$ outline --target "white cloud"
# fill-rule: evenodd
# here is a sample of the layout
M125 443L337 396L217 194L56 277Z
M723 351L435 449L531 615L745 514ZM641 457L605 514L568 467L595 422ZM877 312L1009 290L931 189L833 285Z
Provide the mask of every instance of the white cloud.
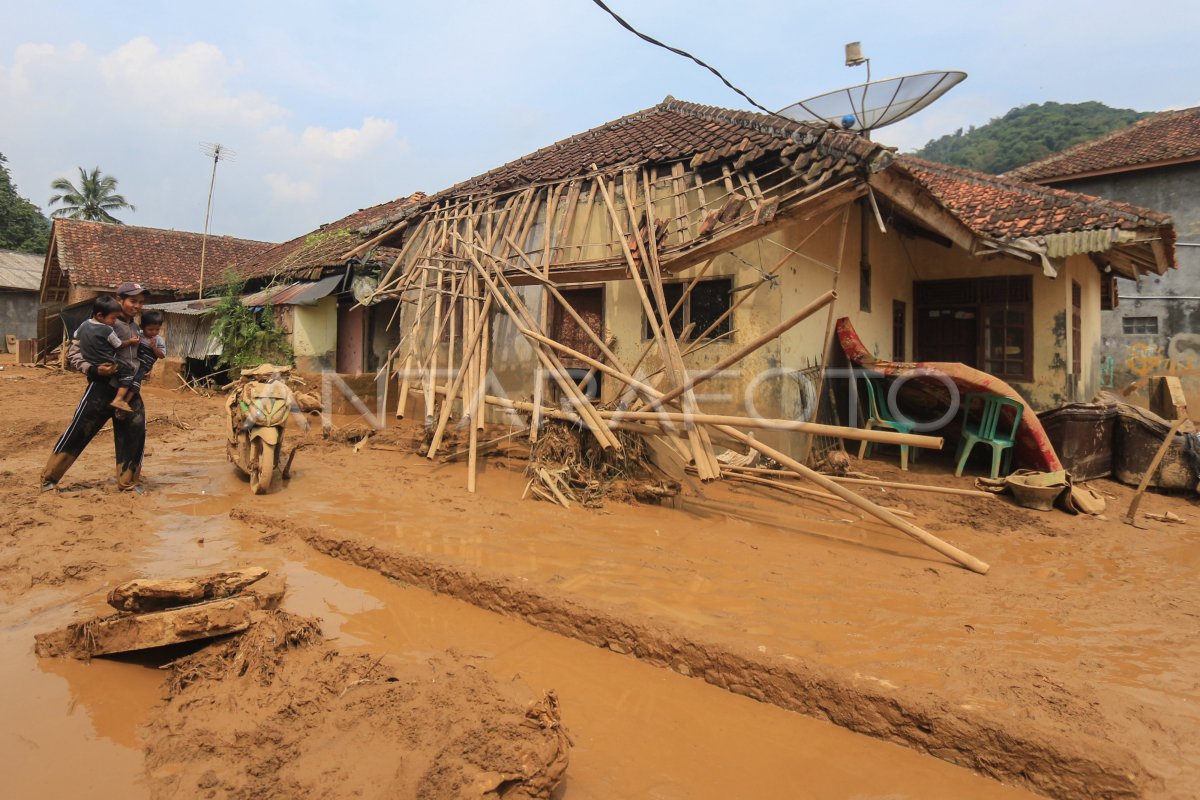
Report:
M49 181L60 175L75 176L75 165L96 166L119 179L121 191L139 210L122 218L128 223L197 231L202 225L210 165L199 155L200 142L221 142L237 154L218 170L212 228L215 232L280 242L358 208L412 191L387 175L395 175L408 149L395 121L366 115L357 126L338 127L319 117L320 108L304 118L277 100L243 88L243 67L213 44L199 41L168 48L143 35L104 53L79 44L21 44L0 55L0 118L5 120L3 151L22 192L36 200L49 195Z
M358 158L382 146L401 144L396 138L396 122L366 116L360 128L344 128L334 131L317 127L308 127L301 133L299 144L301 150L314 155L328 157L341 161Z
M100 69L109 90L125 98L128 102L177 122L209 117L226 118L248 125L257 125L285 116L286 110L254 92L233 92L226 83L240 71L237 66L228 62L220 49L211 44L199 42L188 45L170 54L164 54L149 38L142 36L134 39L100 60Z
M263 176L271 191L271 197L273 201L283 203L303 203L312 201L318 196L318 188L311 183L299 180L294 180L282 173L269 173Z

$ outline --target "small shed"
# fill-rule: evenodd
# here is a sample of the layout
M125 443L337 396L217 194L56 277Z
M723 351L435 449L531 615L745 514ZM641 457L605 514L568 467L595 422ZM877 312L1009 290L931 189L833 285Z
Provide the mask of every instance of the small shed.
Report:
M43 265L43 259L40 255L0 250L0 352L11 352L14 348L8 345L9 337L16 340L34 338L37 334L38 299Z

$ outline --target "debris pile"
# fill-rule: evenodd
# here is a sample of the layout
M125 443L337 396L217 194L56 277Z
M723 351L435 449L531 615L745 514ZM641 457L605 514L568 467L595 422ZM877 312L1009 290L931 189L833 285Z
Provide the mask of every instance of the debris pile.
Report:
M234 572L191 578L167 579L139 579L122 584L109 592L108 601L118 612L71 624L64 629L36 636L36 653L43 657L70 657L87 660L94 656L136 651L210 638L245 631L252 625L255 611L276 608L286 590L283 579L260 568L250 568Z
M656 502L678 495L680 488L678 481L656 477L645 441L640 435L623 431L615 432L623 447L618 451L601 449L595 440L577 428L561 421L549 421L531 448L526 474L529 479L525 492L541 499L559 503L568 508L571 502L577 502L586 507L600 507L605 499L634 499L644 502Z
M387 244L400 250L370 299L393 299L402 307L400 341L380 369L385 387L398 383L397 416L408 414L410 392L423 395L423 419L431 435L424 455L435 460L456 426L466 440L467 490L476 491L480 438L489 406L527 425L531 454L528 494L567 506L573 501L592 506L607 493L659 500L678 493L674 485L646 478L647 451L677 466L661 470L676 481L690 468L702 483L723 478L731 467L717 459L713 438L748 448L819 488L808 496L834 496L980 574L988 565L753 436L748 431L788 432L940 449L941 438L812 422L702 413L697 397L703 383L736 368L804 321L825 310L830 337L836 290L814 291L808 302L773 328L745 342L724 341L726 353L697 371L693 354L731 335L732 315L792 259L792 251L697 331L681 311L718 256L738 246L744 235L788 206L819 220L810 236L849 217L842 184L825 186L786 166L764 184L748 177L749 202L734 189L729 172L691 190L681 179L643 166L591 171L554 183L443 198L400 220L361 247ZM570 301L566 293L614 277L627 278L648 324L647 342L621 354L600 316ZM528 401L492 394L495 361L512 343L492 340L500 327L522 337L521 373L533 376ZM603 269L580 254L598 230L606 256ZM664 280L694 270L677 297L668 303ZM546 426L551 419L574 426L569 440L560 436L569 428Z

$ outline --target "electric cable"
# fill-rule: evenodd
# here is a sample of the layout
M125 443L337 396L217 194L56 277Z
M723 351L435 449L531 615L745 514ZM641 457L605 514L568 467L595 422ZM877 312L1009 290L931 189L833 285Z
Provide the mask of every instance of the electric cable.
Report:
M796 122L764 106L755 100L747 93L735 85L718 70L702 60L688 52L672 46L639 31L614 11L601 0L591 1L611 16L618 24L644 41L667 50L690 60L709 71L722 81L726 86L741 96L756 108L772 116L777 117L791 123Z

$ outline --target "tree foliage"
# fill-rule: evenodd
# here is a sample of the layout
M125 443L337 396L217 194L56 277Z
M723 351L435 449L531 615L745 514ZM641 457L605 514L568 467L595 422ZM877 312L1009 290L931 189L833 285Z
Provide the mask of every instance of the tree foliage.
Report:
M269 303L258 312L241 302L246 284L231 271L227 271L224 277L226 282L220 302L215 310L215 319L212 330L221 346L220 366L236 369L249 368L266 363L280 365L293 363L293 354L285 332L276 324L273 308Z
M19 195L6 166L6 158L0 152L0 249L34 253L44 252L48 244L50 223L35 204Z
M992 174L998 174L1046 157L1074 145L1094 138L1149 116L1148 112L1112 108L1100 102L1090 101L1076 104L1049 102L1018 107L978 128L972 127L928 141L915 155L933 161Z
M55 179L51 184L51 188L60 193L50 197L49 204L63 203L61 207L54 210L51 216L123 224L109 212L126 208L133 212L137 209L121 195L116 193L117 179L109 175L103 175L97 166L90 172L79 166L79 186L64 178Z

